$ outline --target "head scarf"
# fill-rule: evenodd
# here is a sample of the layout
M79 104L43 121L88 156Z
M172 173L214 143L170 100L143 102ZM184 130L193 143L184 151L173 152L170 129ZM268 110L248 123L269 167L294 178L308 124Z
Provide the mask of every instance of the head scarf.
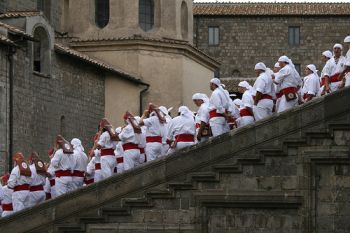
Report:
M276 62L274 66L274 68L280 68L279 62Z
M181 106L180 108L179 106L178 112L179 112L181 116L188 118L193 118L193 114L187 106Z
M233 102L234 104L239 106L240 109L243 105L244 105L241 99L235 99Z
M346 36L344 40L345 43L350 43L350 36Z
M340 44L338 43L334 45L333 48L333 49L336 48L341 48L339 49L343 50L343 46Z
M321 54L324 56L328 58L332 58L333 55L331 51L327 50L328 51L325 51Z
M77 138L73 138L71 141L71 145L72 145L74 149L79 151L84 152L84 147L82 145L81 140Z
M260 62L255 65L255 70L261 70L266 71L266 65L264 63Z
M290 61L290 60L287 56L283 55L285 56L281 56L278 60L278 62L284 62L289 63Z
M247 88L245 89L249 90L253 87L246 81L242 81L237 85L240 87Z
M307 64L307 68L312 71L313 75L317 77L319 80L318 72L317 74L318 70L317 71L316 66L313 64L309 64L308 66Z

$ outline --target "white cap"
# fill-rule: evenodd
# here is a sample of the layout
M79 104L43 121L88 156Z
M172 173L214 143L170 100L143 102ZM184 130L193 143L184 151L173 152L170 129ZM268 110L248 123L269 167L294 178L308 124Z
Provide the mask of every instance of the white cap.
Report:
M214 78L212 79L211 79L210 83L212 83L218 86L218 88L221 84L221 82L218 78Z
M168 115L169 114L168 109L164 106L160 106L159 109L164 115Z
M342 51L343 47L341 44L338 43L334 45L333 48L333 49L336 48L340 48Z
M276 62L274 66L274 68L280 68L280 66L278 62Z
M243 106L243 103L241 99L236 99L232 101L234 102L233 103L236 105L241 106L239 107Z
M313 73L317 73L317 70L315 65L314 64L310 64L306 66L308 67L307 68L311 70Z
M278 60L278 62L284 62L289 63L290 61L290 60L287 56L283 55L285 56L281 56Z
M344 40L345 43L350 43L350 36L346 36Z
M201 100L202 98L202 97L201 93L196 93L192 96L192 100Z
M246 81L242 81L237 85L240 87L242 87L248 89L250 88L250 84Z
M332 58L333 55L331 51L327 50L328 51L325 51L321 54L324 56L328 58Z
M261 70L266 71L266 65L264 63L260 62L255 65L255 70Z

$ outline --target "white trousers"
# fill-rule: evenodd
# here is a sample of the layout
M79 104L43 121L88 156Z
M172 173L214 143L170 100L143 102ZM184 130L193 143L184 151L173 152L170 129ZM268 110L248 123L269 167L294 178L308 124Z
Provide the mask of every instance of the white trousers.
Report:
M337 91L339 89L339 85L343 82L341 81L337 82L330 83L330 86L331 92Z
M169 145L165 143L163 143L162 150L162 154L163 156L167 155L169 149Z
M13 212L17 212L22 210L28 207L29 207L29 196L30 192L26 190L21 191L13 192L12 196Z
M72 181L72 177L70 176L64 176L62 177L56 177L55 179L55 183L56 195L57 197L72 191L73 190Z
M52 186L50 186L50 189L51 199L53 199L57 197L56 192L56 185Z
M253 112L255 120L256 121L258 121L268 117L272 115L273 103L273 101L268 99L261 99L256 106L254 104L253 108Z
M102 171L103 170L95 170L94 175L94 181L95 183L99 181L103 180Z
M177 142L176 144L176 148L171 148L168 150L168 154L174 153L175 151L191 146L195 144L195 142Z
M72 177L72 189L75 190L76 190L83 186L84 182L84 177Z
M162 156L163 144L158 142L151 142L146 144L145 152L147 157L147 162L152 161Z
M139 165L144 164L146 161L146 155L147 154L144 153L140 154L140 156Z
M45 191L33 191L35 192L30 192L29 195L29 207L32 207L37 205L45 201L46 197Z
M124 169L125 171L133 168L139 163L140 157L140 153L139 149L132 149L124 151Z
M116 165L116 159L114 155L107 155L105 156L101 156L100 163L101 161L101 167L102 177L105 179L112 176L114 173L114 169Z
M209 120L209 122L213 136L214 137L218 136L225 133L229 132L230 130L229 126L225 118L223 117L214 117Z
M237 119L236 120L237 128L238 128L248 125L253 124L255 122L254 117L250 116L244 116L242 117L241 117Z
M285 96L283 95L280 99L280 100L277 110L278 113L288 110L298 105L298 98L295 99L290 101L287 101Z

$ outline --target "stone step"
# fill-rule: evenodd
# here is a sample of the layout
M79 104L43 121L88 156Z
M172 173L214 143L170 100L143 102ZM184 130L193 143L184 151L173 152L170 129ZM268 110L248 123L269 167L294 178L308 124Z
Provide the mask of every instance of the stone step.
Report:
M217 173L213 172L199 172L197 173L190 173L189 176L189 181L206 182L219 182L219 179Z
M215 171L221 173L227 173L238 174L242 173L242 167L240 165L234 164L219 164L217 165L213 165L212 168Z
M127 206L132 207L137 207L148 208L153 207L152 200L147 198L142 197L140 198L126 198L122 200L122 205L123 207Z
M102 210L102 214L108 216L129 216L130 214L130 208L124 207L104 207L100 210Z
M83 233L87 232L81 227L82 226L77 224L75 225L65 225L61 224L63 225L58 225L56 228L56 232L61 233Z

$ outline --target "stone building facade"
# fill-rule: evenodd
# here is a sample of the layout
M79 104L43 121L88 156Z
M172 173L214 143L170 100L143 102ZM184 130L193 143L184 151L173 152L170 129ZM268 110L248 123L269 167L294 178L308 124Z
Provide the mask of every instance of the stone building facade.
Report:
M220 4L216 3L204 4L199 3L194 5L194 45L222 63L218 74L222 77L255 77L254 65L261 61L272 67L280 55L288 55L301 71L306 65L314 63L320 71L323 65L320 60L321 53L326 50L331 50L335 43L342 43L345 37L349 33L347 21L350 17L350 4L346 3L333 4L325 3L295 3L291 4L277 3L251 3L247 4L235 3ZM219 41L210 41L210 36Z

